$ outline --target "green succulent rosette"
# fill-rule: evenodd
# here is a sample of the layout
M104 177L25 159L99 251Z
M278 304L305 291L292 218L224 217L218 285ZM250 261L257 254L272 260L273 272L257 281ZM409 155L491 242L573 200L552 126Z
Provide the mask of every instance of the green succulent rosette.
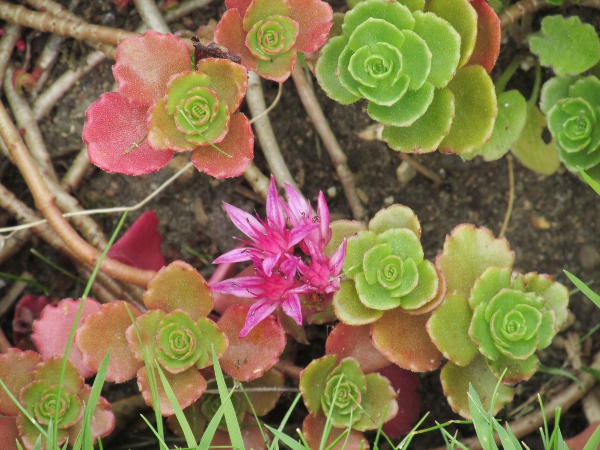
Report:
M600 81L596 76L580 77L565 77L554 77L546 83L542 89L541 104L542 111L546 114L549 129L556 140L560 159L570 171L586 170L595 180L600 180Z
M420 240L420 224L411 209L401 205L394 205L378 213L369 224L368 229L348 238L346 255L343 265L343 273L350 279L341 282L341 289L334 294L333 305L337 316L342 322L352 325L360 325L373 322L381 318L384 312L398 308L417 314L437 297L441 286L439 275L432 263L424 259L423 249Z
M364 374L358 362L353 358L345 358L338 362L338 357L334 355L329 355L313 361L302 371L299 386L306 406L310 413L316 418L321 411L327 417L331 416L331 422L334 427L341 428L349 428L360 431L376 429L380 424L389 420L397 414L397 404L394 400L395 394L390 382L383 376L376 373Z
M480 146L489 138L497 112L497 104L492 82L485 69L478 64L466 66L474 50L477 33L477 13L468 0L440 0L432 2L425 12L423 3L376 0L366 0L357 3L345 16L341 35L332 38L322 49L315 68L317 78L321 86L330 97L343 104L349 104L361 99L368 100L367 112L375 120L384 124L383 139L394 149L407 152L430 152L439 148L457 153L466 153Z

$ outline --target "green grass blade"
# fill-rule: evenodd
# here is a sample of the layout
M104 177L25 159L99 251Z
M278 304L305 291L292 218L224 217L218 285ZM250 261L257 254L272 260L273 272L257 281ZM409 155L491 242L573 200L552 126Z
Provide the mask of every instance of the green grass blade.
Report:
M188 447L196 447L197 443L193 433L178 401L173 391L160 366L157 365L158 373L160 377L163 387L176 416L183 433Z
M213 347L212 351L213 355L213 362L216 381L222 405L224 405L224 413L228 431L231 442L234 449L243 450L244 448L244 443L236 414L232 403L228 394L228 390L226 384L218 359ZM232 393L235 389L235 385L232 390Z
M567 371L562 369L556 368L547 367L540 364L538 371L544 373L556 376L562 376L568 378L578 385L582 390L586 390L578 377Z
M265 424L265 426L275 437L286 445L292 450L305 450L309 447L306 447L298 441L295 440L291 437L280 430L274 428L270 426Z
M158 432L146 418L144 415L140 415L140 416L144 421L153 433L163 448L168 449L168 447L164 440Z
M33 449L36 450L41 450L42 440L42 436L40 435L39 434L38 438L35 443ZM54 448L53 446L51 447L45 447L48 448Z
M37 422L21 404L17 398L13 395L5 384L1 378L0 380L0 387L2 387L11 400L27 418L37 429L43 437L48 438L47 432L40 426Z
M571 281L571 282L577 286L577 288L593 302L595 303L598 308L600 308L600 296L593 291L584 283L577 277L566 270L563 271Z
M217 410L213 417L205 429L200 442L197 448L199 450L208 450L222 418L224 413L225 407L225 403L222 402L220 406ZM231 401L229 400L235 391L232 389L227 396L227 400Z
M242 391L246 399L247 403L250 407L253 415L266 447L268 446L268 439L264 431L259 418L253 405L243 385L241 384L240 383L240 388Z
M85 281L79 277L76 276L66 269L60 266L50 259L45 256L34 248L31 248L30 251L32 254L57 271L79 283L83 285Z
M282 432L288 420L300 399L301 399L302 395L301 393L298 393L282 420L278 429L278 430ZM274 441L269 448L269 450L275 450L278 446L278 439L276 435Z
M41 283L31 279L8 273L4 272L0 272L0 277L11 279L17 281L38 289L41 290L44 295L47 296L49 295L49 291L47 287Z
M493 425L490 420L490 415L484 408L479 398L477 393L470 383L468 395L469 408L477 436L484 450L498 450L493 437Z
M600 444L600 426L596 428L596 429L584 447L583 450L596 450Z
M104 384L110 358L111 350L109 349L100 366L94 381L87 404L85 409L83 427L82 425L83 435L83 444L86 450L93 449L93 434L91 428L91 423L92 417L100 397L101 391Z
M325 425L323 433L319 447L319 450L323 450L332 428L332 416L334 408L330 408L327 416ZM337 400L339 388L344 377L343 373L338 380L334 392L333 399L330 403L335 404Z
M583 364L580 368L584 371L595 377L596 379L600 381L600 370L598 370L588 366L583 366Z
M587 173L580 169L579 173L582 178L589 184L598 195L600 195L600 184L598 183L590 177Z

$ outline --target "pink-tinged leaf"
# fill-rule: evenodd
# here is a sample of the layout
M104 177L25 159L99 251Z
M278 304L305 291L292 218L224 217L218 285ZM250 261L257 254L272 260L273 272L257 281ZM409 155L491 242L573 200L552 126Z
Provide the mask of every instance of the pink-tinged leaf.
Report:
M411 315L407 314L400 307L386 312L382 317L371 325L371 335L374 346L386 357L392 362L403 368L416 372L425 372L435 370L441 362L441 354L428 335L426 328L426 322L431 314Z
M63 356L69 339L69 337L81 300L63 299L56 306L48 305L42 313L40 319L34 323L32 338L43 359L47 360L54 356ZM69 359L77 368L84 379L91 376L96 372L89 368L83 363L81 354L75 345L72 345L70 350ZM78 328L80 328L85 318L99 311L101 306L98 302L88 297L84 304Z
M256 420L251 414L247 414L244 419L240 424L240 426L243 442L246 449L262 450L267 449L268 443L265 443L260 429L256 422ZM232 444L227 431L217 430L210 444L210 448L232 448ZM264 431L268 432L263 425Z
M333 12L331 6L322 0L286 0L290 7L290 17L299 24L299 33L296 41L295 48L304 53L311 53L316 51L324 44L328 37L333 21Z
M49 359L42 362L36 367L35 376L35 380L41 380L48 381L52 384L57 384L60 382L64 391L78 395L84 387L85 382L76 366L69 360L65 366L65 371L62 380L60 375L62 370L63 360L63 356L54 356Z
M148 106L158 99L164 96L168 80L172 75L191 70L190 52L185 42L181 39L171 34L164 34L152 31L146 31L143 35L125 39L118 45L116 53L116 63L113 67L113 74L119 86L118 92L131 101L137 104Z
M289 77L297 59L297 52L293 50L273 56L269 61L258 61L256 72L262 77L282 84Z
M219 179L235 177L242 175L252 160L254 147L254 136L248 118L243 114L239 113L231 116L229 127L229 131L225 137L220 143L216 144L220 151L209 145L205 145L198 147L193 151L192 158L192 162L198 170Z
M579 434L573 437L566 440L565 442L570 450L583 450L590 439L592 435L600 425L600 421L589 423L588 427Z
M238 380L247 381L260 377L277 362L285 346L285 333L273 316L268 317L254 327L244 338L240 338L239 334L243 327L249 310L249 306L237 305L229 308L218 322L218 325L225 334L229 340L229 347L221 358L220 363L224 371Z
M44 307L50 303L50 298L43 296L37 296L29 294L24 294L18 302L15 308L15 312L12 324L13 334L13 340L15 347L24 350L36 350L33 341L31 340L32 328L34 321L38 319Z
M245 95L247 89L248 79L247 70L242 66L227 59L211 58L207 58L202 60L198 63L197 70L209 76L210 78L210 83L208 87L216 92L219 101L225 101L229 108L229 112L233 114L239 107Z
M196 368L193 367L177 374L173 374L165 370L163 372L173 391L181 408L185 408L189 406L202 396L207 386L207 382L201 374ZM141 367L137 376L138 386L146 402L149 406L153 407L152 397L146 367ZM160 379L158 373L156 373L156 378L158 386L158 394L160 405L160 410L163 416L172 416L175 412L167 396Z
M156 338L159 327L159 323L165 318L166 313L159 310L152 310L136 318L136 323L129 326L126 331L126 337L130 347L138 361L143 362L145 356L150 361L154 361L156 357L156 352L158 345ZM141 351L143 347L145 354Z
M486 0L471 0L471 4L477 12L477 36L473 52L468 62L468 65L482 65L489 74L491 72L499 55L500 49L501 31L500 20L493 9Z
M132 266L140 269L158 271L167 264L160 248L162 241L162 235L157 231L158 223L158 219L154 211L147 211L140 216L123 235L113 244L108 253L108 257L112 258Z
M362 369L365 374L375 371L390 365L390 361L373 346L370 336L371 325L352 326L342 323L338 323L333 329L327 338L326 345L326 355L335 354L341 359L348 357L353 357L358 361Z
M243 17L245 14L247 9L250 5L251 4L251 0L226 0L225 3L228 9L237 9L239 14Z
M136 308L121 301L112 303L103 305L99 311L86 319L76 334L75 342L83 357L83 363L93 371L97 372L103 359L110 349L111 355L106 376L107 381L121 383L134 377L141 365L130 348L126 338L126 330L133 323L126 308L128 307L134 319L141 314Z
M168 314L178 309L186 312L195 320L208 316L213 307L213 298L205 279L190 265L182 261L175 261L162 269L152 278L144 295L144 303L150 309L161 310Z
M18 448L16 444L17 439L19 435L15 417L7 417L3 418L0 418L0 447L4 450L17 450Z
M383 430L390 438L397 438L410 432L413 427L414 423L418 418L420 413L421 400L417 390L419 383L419 379L411 372L393 364L377 372L386 377L391 383L393 388L397 393L398 412L395 417L383 425Z
M88 147L88 154L91 162L102 170L130 175L139 175L157 171L166 165L171 159L174 153L169 150L155 150L149 144L147 137L148 133L147 118L147 106L140 106L130 103L126 98L115 92L110 92L102 95L99 100L90 106L86 112L87 121L84 126L82 137Z
M315 449L320 448L320 443L325 428L326 420L324 413L320 412L316 417L310 414L306 416L302 426L302 433L308 444L310 449ZM343 437L340 441L332 450L355 450L370 449L369 443L362 432L351 430L348 436ZM341 428L332 427L325 445L327 449L345 430Z
M39 431L29 419L23 414L19 414L17 418L17 425L19 432L21 441L25 450L36 450L35 444L40 435ZM57 438L54 442L59 446L65 443L68 436L68 433L66 429L57 429ZM42 443L42 450L46 449Z
M241 64L249 70L256 70L258 62L258 60L245 45L246 35L247 34L243 27L243 21L241 13L236 9L231 9L226 11L217 25L214 34L215 42L227 48L232 55L239 54L241 57Z
M36 367L42 360L40 356L35 352L31 351L23 351L16 349L9 349L4 353L0 354L0 377L11 393L17 398L19 398L19 393L22 388L34 380ZM13 402L3 389L0 389L0 414L8 416L15 416L19 414L19 409Z
M181 132L176 126L174 117L168 114L164 99L158 99L150 108L148 112L148 119L147 124L148 136L147 140L149 145L157 151L166 152L184 152L191 151L195 148L197 144L191 142L186 139L186 134Z
M111 433L115 427L115 417L111 409L110 403L103 397L99 397L90 422L93 441L95 443L99 437L105 437ZM80 421L73 426L69 428L69 441L74 443L82 429L83 421ZM85 385L78 397L84 404L88 404L91 391L91 386Z

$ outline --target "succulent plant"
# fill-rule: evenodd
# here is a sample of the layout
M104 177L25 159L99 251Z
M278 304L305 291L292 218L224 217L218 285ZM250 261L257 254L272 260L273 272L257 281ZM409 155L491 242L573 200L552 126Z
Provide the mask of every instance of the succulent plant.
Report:
M84 412L84 406L89 400L91 387L87 385L77 369L71 362L67 362L61 386L60 396L57 397L62 363L62 358L53 357L45 361L35 352L10 349L0 356L0 377L14 397L20 401L21 405L41 427L46 428L52 420L57 429L58 437L57 443L61 444L68 440L74 442L81 429L81 423ZM1 448L14 448L15 443L7 441L17 434L25 449L32 450L40 434L39 430L8 396L3 389L0 389L0 413L10 418L17 417L15 422L10 421L8 430L3 430L0 440ZM94 440L109 434L115 426L115 418L107 401L101 396L92 415L91 428Z
M247 73L245 68L228 59L208 58L196 62L195 71L191 64L191 55L185 42L176 36L147 31L144 35L126 39L118 45L113 73L118 83L118 92L106 93L87 110L83 135L91 162L104 170L132 175L143 174L158 170L166 165L176 152L191 151L193 164L201 171L218 178L234 177L242 174L252 158L254 137L248 120L245 115L236 112L245 94L247 86Z
M228 48L230 52L241 56L241 63L249 70L255 71L262 77L279 82L285 81L289 76L297 58L297 52L311 53L317 51L327 39L332 23L332 9L326 2L319 0L225 0L228 9L217 25L215 32L215 42Z
M543 85L540 105L542 112L546 115L549 129L556 140L560 159L570 171L584 170L596 180L600 180L600 80L596 77L591 75L586 77L576 76L565 76L552 78Z
M488 408L499 377L506 386L528 380L537 370L539 362L535 351L548 347L566 319L569 291L562 285L553 281L550 276L533 273L512 276L514 257L506 240L494 238L489 230L468 225L460 225L447 237L443 250L436 262L446 279L448 295L428 320L427 328L433 342L448 360L440 375L444 391L452 408L465 417L469 416L467 392L469 383L473 384L484 405ZM513 389L503 385L498 389L497 409L512 399Z
M333 427L363 431L374 429L393 418L397 413L398 406L395 400L395 393L388 379L377 373L364 374L359 364L355 359L350 357L342 359L335 355L328 355L313 361L302 371L299 386L303 396L304 402L312 418L320 421L330 416Z
M393 148L400 151L421 153L433 151L438 148L448 152L467 153L483 144L490 137L497 112L496 98L492 82L485 70L491 71L499 50L499 20L485 1L451 0L436 0L428 3L426 12L424 1L401 1L365 0L359 2L345 15L341 35L331 38L321 51L315 70L320 85L331 98L343 104L349 104L363 98L368 100L368 114L375 120L384 124L383 139Z

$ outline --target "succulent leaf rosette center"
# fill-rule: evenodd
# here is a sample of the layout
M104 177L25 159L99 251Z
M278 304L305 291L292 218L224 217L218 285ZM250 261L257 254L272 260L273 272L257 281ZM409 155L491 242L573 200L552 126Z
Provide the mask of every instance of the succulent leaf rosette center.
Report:
M329 378L326 385L325 392L321 400L323 410L327 416L332 407L338 417L345 417L347 421L347 425L350 426L360 418L361 414L360 405L362 397L359 387L350 380L344 380L344 376L340 374Z
M57 425L59 429L67 428L79 421L83 413L83 409L81 403L75 394L62 389L59 397L57 397L58 385L52 384L47 380L35 381L24 388L22 395L26 408L35 418L39 424L46 425L57 420Z
M164 318L159 325L156 340L158 344L157 358L163 367L172 373L179 373L193 366L201 356L202 350L199 344L201 337L201 331L196 322L186 313L182 311L175 311Z
M274 55L278 55L289 51L295 44L299 28L298 23L291 18L279 15L274 15L258 21L254 24L248 33L246 39L246 46L254 56L260 60L267 61L271 59Z

